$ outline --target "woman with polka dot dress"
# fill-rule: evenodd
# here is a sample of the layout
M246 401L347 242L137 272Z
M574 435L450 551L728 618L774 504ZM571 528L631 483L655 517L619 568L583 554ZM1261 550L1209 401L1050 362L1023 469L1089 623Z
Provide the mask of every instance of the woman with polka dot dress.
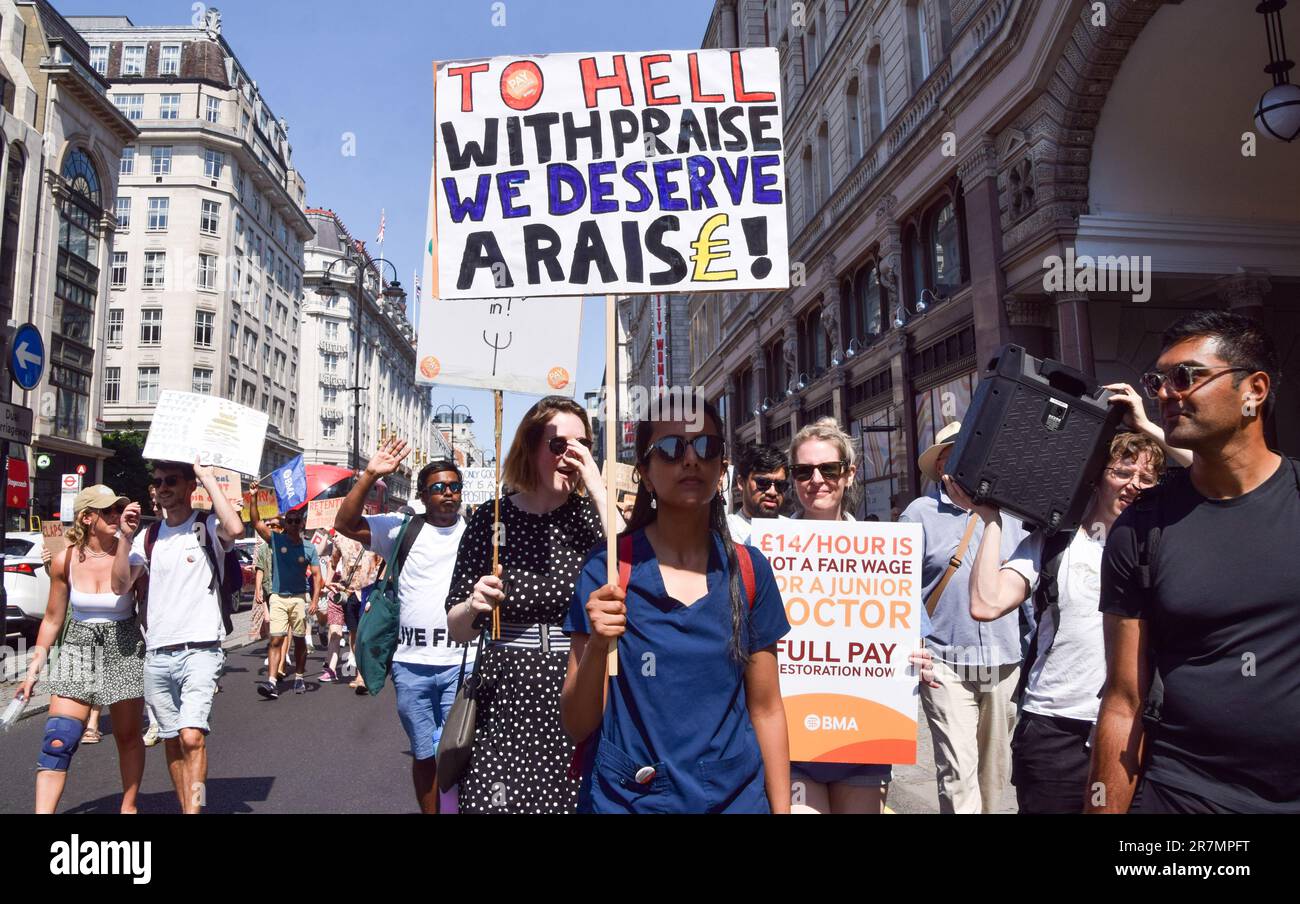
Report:
M584 409L568 398L548 397L535 404L521 422L504 465L503 481L513 493L500 502L499 569L492 574L493 505L482 505L472 516L461 541L447 603L449 632L457 643L472 642L491 621L492 610L500 608L500 638L490 639L477 669L482 681L472 757L459 790L459 810L468 813L570 813L576 810L578 783L568 775L574 748L560 722L560 698L569 655L569 639L561 629L584 561L592 550L604 542L605 494L601 471L592 456L590 424Z

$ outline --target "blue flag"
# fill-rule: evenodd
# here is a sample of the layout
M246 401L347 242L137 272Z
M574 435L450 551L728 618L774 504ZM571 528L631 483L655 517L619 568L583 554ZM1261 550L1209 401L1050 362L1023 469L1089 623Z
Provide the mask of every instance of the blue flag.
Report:
M307 482L303 457L301 455L273 471L274 486L277 496L279 511L283 513L299 507L307 503Z

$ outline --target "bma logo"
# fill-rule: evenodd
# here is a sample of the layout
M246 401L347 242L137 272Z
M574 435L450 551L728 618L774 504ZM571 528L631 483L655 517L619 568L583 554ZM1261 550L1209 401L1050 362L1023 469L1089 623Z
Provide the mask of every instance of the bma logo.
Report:
M847 717L811 714L805 717L804 724L807 731L857 731L858 727L855 717Z

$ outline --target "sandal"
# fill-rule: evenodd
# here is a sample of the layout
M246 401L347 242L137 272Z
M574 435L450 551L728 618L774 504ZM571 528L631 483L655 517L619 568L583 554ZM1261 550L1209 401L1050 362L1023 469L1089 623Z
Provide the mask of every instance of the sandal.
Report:
M87 728L83 733L80 744L96 744L100 742L102 738L101 732L96 729Z

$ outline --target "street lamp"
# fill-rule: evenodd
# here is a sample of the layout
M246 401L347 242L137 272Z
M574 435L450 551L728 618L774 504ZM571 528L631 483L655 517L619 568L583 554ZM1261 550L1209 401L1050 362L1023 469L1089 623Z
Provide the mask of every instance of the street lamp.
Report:
M395 278L383 288L380 294L389 301L399 303L404 302L406 294L397 278L397 268L384 258L370 258L358 252L354 245L342 249L342 256L334 260L326 267L320 283L315 289L317 295L323 299L336 298L340 293L331 277L334 267L341 263L351 264L355 270L355 306L354 353L354 386L347 389L354 394L351 461L354 474L361 469L360 454L360 427L361 391L367 387L361 387L361 340L364 314L365 274L369 267L374 266L380 279L380 284L384 284L380 263L391 268Z
M443 408L449 412L452 426L450 440L453 462L455 457L455 445L456 435L455 433L457 412L461 410L465 411L465 418L464 423L467 425L473 423L470 410L466 405L450 405L444 404L437 407L434 412L435 419L440 419ZM466 465L468 467L470 463L468 453Z

